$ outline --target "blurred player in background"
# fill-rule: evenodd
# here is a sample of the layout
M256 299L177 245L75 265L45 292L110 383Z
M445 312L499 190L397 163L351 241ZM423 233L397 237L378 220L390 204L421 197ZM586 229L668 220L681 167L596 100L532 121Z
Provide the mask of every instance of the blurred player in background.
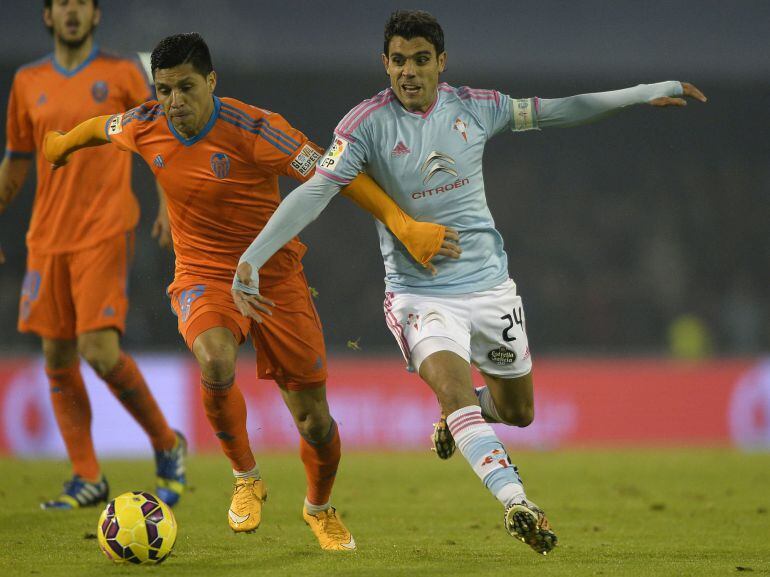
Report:
M658 106L684 106L683 95L706 101L696 88L686 83L666 82L616 91L547 100L535 98L513 99L497 91L454 87L438 82L447 62L442 28L430 14L420 11L398 11L387 22L382 60L392 86L353 109L336 127L332 147L319 162L315 176L288 196L247 252L242 256L232 294L242 311L256 319L271 307L259 293L261 268L271 255L318 215L337 191L364 169L379 182L412 217L450 225L461 234L463 258L448 262L432 277L405 258L388 232L378 225L386 273L385 318L408 363L435 392L445 416L434 431L434 445L440 457L449 458L457 446L489 491L503 504L505 530L541 553L548 553L558 542L542 510L527 498L517 470L488 422L498 422L525 427L535 418L530 355L521 300L509 275L503 242L487 206L482 173L482 156L486 140L501 132L585 124L631 104L649 103ZM470 365L477 366L487 385L474 391Z
M91 406L79 367L81 355L148 435L155 453L158 495L171 506L177 502L185 484L184 456L186 440L169 426L132 357L121 350L119 341L128 308L126 290L139 209L130 187L131 155L112 148L82 154L68 171L54 171L41 153L37 155L37 188L27 240L28 258L20 305L19 330L41 336L53 410L73 468L73 476L60 496L41 505L45 509L72 509L107 501L109 488L95 455L91 431ZM101 16L97 0L45 0L42 19L54 38L54 54L19 69L13 81L8 107L6 152L0 168L0 213L5 209L20 189L47 130L73 126L87 118L146 100L152 91L138 62L104 53L95 46L93 35ZM166 210L162 204L154 228L162 245L170 245Z
M206 415L230 462L236 479L227 521L235 532L252 532L259 526L267 491L247 437L245 399L234 380L238 347L250 333L257 352L258 377L275 380L298 428L308 487L302 515L325 550L354 550L355 541L329 502L340 457L340 437L326 400L326 357L322 330L300 262L306 247L295 237L262 269L264 294L279 304L275 314L258 323L241 315L232 300L230 289L238 258L280 204L278 177L285 174L303 182L312 176L316 162L323 152L281 116L233 99L214 96L217 79L206 42L197 33L173 35L161 41L152 53L151 63L158 99L119 115L93 118L64 135L49 133L45 147L47 158L59 165L76 149L112 142L120 148L135 151L145 159L166 191L176 257L175 279L168 290L183 338L198 361L201 371L201 393ZM438 225L416 222L405 215L382 190L362 174L344 192L390 226L421 262L427 263L435 253L457 257L456 233Z

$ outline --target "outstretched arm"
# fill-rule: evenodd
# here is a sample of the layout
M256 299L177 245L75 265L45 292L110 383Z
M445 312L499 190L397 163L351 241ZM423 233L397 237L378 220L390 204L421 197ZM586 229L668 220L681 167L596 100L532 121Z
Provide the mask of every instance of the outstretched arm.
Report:
M307 181L293 190L280 204L263 229L240 258L232 289L233 299L242 314L261 323L260 313L270 314L269 306L274 304L258 293L259 284L258 271L270 257L319 216L342 186L316 173Z
M46 159L57 167L66 165L70 154L82 148L97 146L108 143L109 139L107 135L107 122L114 116L106 115L92 118L78 125L66 133L62 133L53 131L46 133L43 143L43 152Z
M600 120L626 107L645 103L660 107L671 106L685 106L687 96L706 103L706 96L692 84L675 81L668 81L649 85L641 84L634 87L613 91L584 94L564 98L550 99L526 99L513 101L513 130L522 130L549 127L571 127L586 124Z

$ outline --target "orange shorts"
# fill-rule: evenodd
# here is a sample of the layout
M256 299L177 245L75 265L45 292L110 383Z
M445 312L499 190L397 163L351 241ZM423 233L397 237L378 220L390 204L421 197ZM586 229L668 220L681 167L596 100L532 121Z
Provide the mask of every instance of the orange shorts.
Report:
M291 390L303 390L324 385L327 376L325 347L321 322L314 305L304 274L300 272L273 286L263 288L261 293L276 303L272 316L263 315L263 323L257 323L241 315L234 303L231 294L231 283L212 279L187 277L175 281L168 289L172 307L178 318L178 329L191 351L198 335L212 328L221 327L229 329L241 344L250 333L256 352L258 378L275 380L281 387Z
M108 328L114 328L123 333L128 308L127 289L128 272L133 255L134 235L133 231L106 239L93 247L74 252L58 254L39 254L29 250L27 261L27 270L22 287L18 331L31 332L48 339L73 339L83 333Z

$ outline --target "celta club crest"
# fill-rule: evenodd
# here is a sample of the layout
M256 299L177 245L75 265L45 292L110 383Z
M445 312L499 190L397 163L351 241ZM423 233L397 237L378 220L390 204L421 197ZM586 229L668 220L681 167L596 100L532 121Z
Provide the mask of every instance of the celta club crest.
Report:
M224 179L229 175L230 165L230 159L225 153L215 153L211 156L211 160L210 162L212 171L215 176L220 179Z
M91 92L93 98L95 102L100 103L105 101L108 95L109 90L106 82L102 81L96 81L92 86Z
M458 117L453 124L453 129L459 133L467 143L467 128L465 123Z

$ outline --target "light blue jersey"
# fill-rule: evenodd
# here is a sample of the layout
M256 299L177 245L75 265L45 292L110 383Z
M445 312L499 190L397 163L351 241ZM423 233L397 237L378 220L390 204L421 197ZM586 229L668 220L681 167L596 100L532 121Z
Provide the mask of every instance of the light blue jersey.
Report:
M436 101L426 113L411 113L403 108L390 88L356 107L338 124L331 147L318 162L316 174L286 197L262 231L238 260L251 266L251 275L248 286L235 277L232 288L245 293L258 294L258 271L271 256L321 214L335 194L361 171L370 173L402 208L415 219L443 224L459 231L463 253L458 260L446 258L440 261L437 276L433 277L412 260L403 246L378 222L381 249L385 261L387 290L392 292L448 295L484 291L508 279L507 256L486 202L482 170L482 157L486 140L507 128L515 131L554 127L578 126L602 119L628 106L651 102L662 97L682 96L684 87L676 80L616 90L552 99L530 98L514 100L496 91L455 88L443 83L438 86Z
M402 106L390 87L355 108L337 125L333 146L317 166L318 173L340 184L347 184L362 170L371 175L405 212L417 220L439 223L458 230L463 251L460 259L444 259L438 262L438 274L434 277L412 259L406 249L381 222L376 222L386 271L385 281L388 291L424 294L463 294L490 289L508 279L507 255L486 201L482 162L485 144L493 136L512 126L512 99L496 91L456 88L443 83L438 86L438 96L432 107L425 113L411 113Z

